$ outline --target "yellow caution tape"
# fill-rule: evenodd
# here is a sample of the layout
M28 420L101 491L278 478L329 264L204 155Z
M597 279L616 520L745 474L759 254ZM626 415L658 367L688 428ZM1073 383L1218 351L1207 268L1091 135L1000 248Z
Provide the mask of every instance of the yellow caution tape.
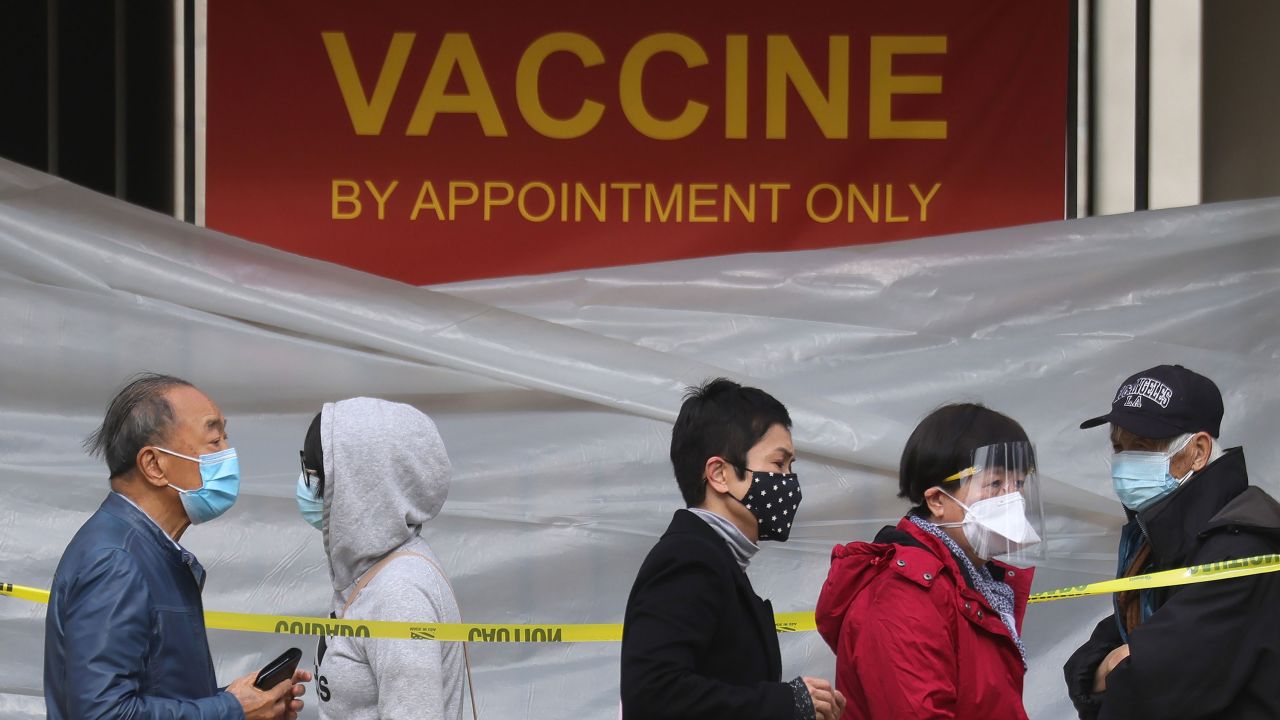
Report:
M327 618L283 616L210 611L205 614L206 624L209 628L252 632L401 639L503 643L613 642L621 640L621 624L526 624L427 623L353 620L340 620Z
M424 623L386 621L342 620L328 618L205 611L206 628L238 631L300 635L315 635L496 643L619 642L622 638L622 625L617 623L607 624L514 624ZM791 612L775 614L777 632L813 631L816 627L813 612ZM0 594L40 603L48 603L50 591L4 583L0 583Z
M494 643L541 643L618 642L622 637L622 624L508 624L428 623L352 620L341 620L328 618L207 611L205 615L206 627L213 629L268 633ZM1030 596L1028 603L1039 603L1071 598L1224 580L1280 571L1280 555L1273 554L1218 562L1036 593ZM775 613L775 626L779 633L812 631L816 629L814 614L810 612ZM0 594L40 603L48 603L49 591L5 583L0 583Z
M1271 554L1234 560L1229 560L1105 581L1085 585L1063 588L1032 594L1029 598L1028 603L1038 603L1063 599L1128 591L1160 588L1231 579L1272 572L1280 570L1280 555Z
M47 604L49 600L50 591L4 583L0 583L0 595L7 595L18 598L43 604Z

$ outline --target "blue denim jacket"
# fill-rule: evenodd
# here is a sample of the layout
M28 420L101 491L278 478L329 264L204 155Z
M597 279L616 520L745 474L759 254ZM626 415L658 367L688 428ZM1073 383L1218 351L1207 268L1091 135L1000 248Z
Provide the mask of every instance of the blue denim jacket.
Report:
M111 493L70 542L55 572L46 622L44 689L49 720L92 718L242 720L244 715L238 700L217 686L204 623L201 596L205 573L195 556L179 548L150 518L119 494Z

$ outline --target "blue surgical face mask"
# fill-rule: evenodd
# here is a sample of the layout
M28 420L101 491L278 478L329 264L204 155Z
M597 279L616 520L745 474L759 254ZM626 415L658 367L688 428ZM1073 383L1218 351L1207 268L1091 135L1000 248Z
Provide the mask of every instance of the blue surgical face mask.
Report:
M155 449L170 455L199 463L202 482L201 488L188 490L168 484L180 493L181 502L188 517L193 524L199 524L213 519L223 514L234 505L238 496L240 481L238 458L234 448L210 454L203 454L196 458L174 452L157 446Z
M315 481L311 482L312 487L308 487L308 478L306 473L302 471L298 479L295 494L298 507L303 519L318 530L323 528L323 499L316 496L320 490L320 484Z
M1180 479L1170 475L1170 460L1188 445L1193 436L1189 436L1175 448L1167 452L1126 451L1115 454L1112 459L1112 473L1114 489L1122 504L1133 511L1142 511L1175 490L1191 476L1192 470Z

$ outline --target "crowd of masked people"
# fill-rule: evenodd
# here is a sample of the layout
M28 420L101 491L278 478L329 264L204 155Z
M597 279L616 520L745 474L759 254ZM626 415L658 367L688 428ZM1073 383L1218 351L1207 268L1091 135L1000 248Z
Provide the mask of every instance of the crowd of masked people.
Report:
M625 720L1021 719L1028 654L1021 629L1045 529L1033 440L1013 418L976 403L947 404L924 417L905 442L897 475L905 515L869 540L837 546L817 601L816 622L836 658L834 680L788 675L783 669L772 604L756 594L746 571L765 541L786 542L803 505L790 417L783 403L761 390L718 378L688 391L671 432L670 460L683 503L638 570L625 610L620 673L621 717ZM49 719L295 719L311 682L322 718L462 718L469 665L462 643L321 637L313 665L264 688L254 672L220 688L208 645L201 596L206 571L180 541L189 526L212 521L234 505L240 486L238 458L228 441L226 420L213 400L189 382L170 376L144 373L119 390L85 448L106 460L111 491L67 546L54 576L46 624L44 690ZM411 406L369 397L324 404L303 436L296 496L301 518L320 532L332 582L331 618L461 623L458 598L421 528L441 511L450 485L451 463L433 420ZM1116 593L1112 609L1065 664L1065 691L1082 719L1280 718L1280 574L1268 574ZM1223 397L1213 381L1181 366L1161 364L1124 380L1107 413L1083 422L1081 429L1108 426L1114 489L1128 519L1119 538L1117 577L1280 553L1280 505L1248 480L1242 449L1219 444Z

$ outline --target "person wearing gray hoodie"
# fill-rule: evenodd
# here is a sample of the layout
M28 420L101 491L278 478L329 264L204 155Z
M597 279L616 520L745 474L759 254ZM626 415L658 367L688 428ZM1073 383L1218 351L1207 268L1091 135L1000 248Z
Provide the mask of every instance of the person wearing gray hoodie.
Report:
M297 485L298 506L305 520L321 530L333 587L331 617L362 620L461 623L456 597L438 559L421 534L424 525L440 512L448 492L452 468L434 421L412 406L371 398L356 398L325 404L308 431L302 454L302 472ZM316 682L320 717L347 720L421 718L461 720L464 684L464 649L461 643L334 636L320 639L316 655Z

